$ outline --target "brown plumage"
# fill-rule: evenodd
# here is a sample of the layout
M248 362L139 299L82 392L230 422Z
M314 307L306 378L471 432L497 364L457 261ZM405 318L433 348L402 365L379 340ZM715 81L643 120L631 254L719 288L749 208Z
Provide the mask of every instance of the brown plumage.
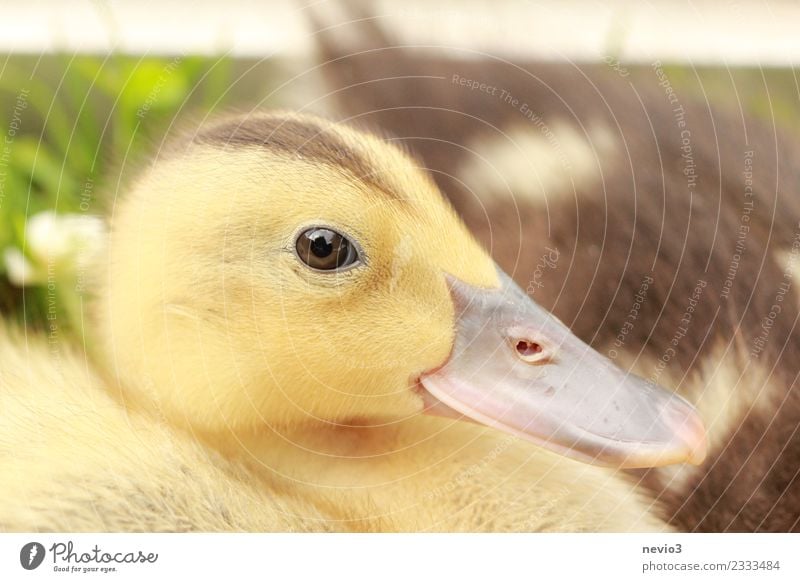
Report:
M798 197L800 145L779 129L745 113L699 101L688 91L676 89L668 71L657 63L633 73L618 66L509 61L450 48L446 51L396 45L367 14L353 14L353 24L328 28L317 35L323 72L332 92L325 105L350 121L383 129L418 154L473 231L518 283L599 351L636 369L642 376L670 385L698 404L710 429L711 455L699 469L653 470L641 474L641 484L664 504L664 519L686 531L800 531L800 335L797 329L800 262L800 201ZM516 179L503 171L523 167ZM511 163L502 149L517 152Z

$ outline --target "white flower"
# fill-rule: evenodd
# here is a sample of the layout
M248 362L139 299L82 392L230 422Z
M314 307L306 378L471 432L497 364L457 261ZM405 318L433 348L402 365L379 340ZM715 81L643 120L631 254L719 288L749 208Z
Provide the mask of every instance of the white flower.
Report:
M12 284L20 287L34 285L43 282L41 274L29 261L17 247L9 247L4 250L3 258L8 278Z
M4 251L4 260L10 281L19 286L40 284L46 281L47 273L56 267L73 273L86 268L104 247L106 233L104 223L99 217L74 214L57 215L52 212L42 212L32 217L27 221L26 232L26 242L27 258L18 248L10 247Z
M67 261L75 262L81 253L98 249L102 246L105 233L103 222L99 217L73 214L57 215L51 212L43 212L32 217L28 220L26 233L27 245L30 254L37 263L45 265L51 262L63 264Z

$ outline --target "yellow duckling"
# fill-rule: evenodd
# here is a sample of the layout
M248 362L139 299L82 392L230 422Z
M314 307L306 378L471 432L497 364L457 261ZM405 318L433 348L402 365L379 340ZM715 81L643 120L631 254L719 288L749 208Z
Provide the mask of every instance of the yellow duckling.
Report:
M0 442L0 526L9 529L165 530L582 531L665 530L623 475L598 465L641 467L701 460L706 452L702 425L690 406L675 395L615 368L525 295L474 240L415 160L381 139L313 117L276 113L228 119L200 129L151 165L114 213L106 284L98 314L105 353L102 380L77 354L60 354L60 366L48 365L47 343L39 337L20 349L19 338L0 339L2 354Z

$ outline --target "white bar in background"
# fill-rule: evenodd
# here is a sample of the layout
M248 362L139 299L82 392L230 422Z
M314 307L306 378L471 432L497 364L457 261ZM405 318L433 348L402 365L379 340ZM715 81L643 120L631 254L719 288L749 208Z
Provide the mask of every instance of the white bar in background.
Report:
M515 580L526 581L589 580L593 581L670 580L702 581L739 580L779 582L800 580L800 536L789 534L676 534L672 535L596 534L230 534L8 534L0 535L0 580L57 580L61 579L126 580L297 580L390 582ZM36 541L47 551L36 570L26 571L21 562L30 563L30 547ZM105 553L109 560L145 559L145 563L102 562ZM96 572L83 573L83 568L99 568ZM102 573L101 568L115 568L113 572ZM72 558L65 561L71 543ZM37 548L34 559L42 555ZM86 553L90 561L81 560Z
M793 0L517 0L379 0L373 9L383 22L391 21L391 28L402 42L466 47L502 56L595 61L610 53L626 62L666 61L699 64L789 66L800 63L800 2ZM59 51L70 53L104 53L113 49L136 54L214 54L227 51L235 56L260 58L273 55L308 58L313 45L302 10L304 3L335 12L335 4L354 0L80 0L1 0L0 53L39 53Z

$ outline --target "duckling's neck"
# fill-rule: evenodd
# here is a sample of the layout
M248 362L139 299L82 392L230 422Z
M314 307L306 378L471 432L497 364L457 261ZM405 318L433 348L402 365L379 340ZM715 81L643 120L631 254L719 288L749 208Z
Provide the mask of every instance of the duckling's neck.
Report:
M225 435L213 434L201 434L201 439L209 446L216 449L228 458L235 458L250 464L254 463L265 469L278 472L294 478L319 477L319 485L329 486L352 481L354 474L364 471L353 471L353 465L364 467L378 464L376 460L396 458L401 451L410 446L419 446L411 436L414 429L420 430L426 425L415 421L413 428L405 422L371 424L356 421L340 424L321 422L283 426L265 425L255 429L230 432ZM362 480L366 475L362 474L357 477Z
M552 530L664 531L665 527L635 495L632 485L617 476L617 472L578 463L550 453L521 440L486 427L448 419L420 416L396 422L369 426L320 424L288 427L268 427L209 443L229 458L237 458L273 487L276 480L298 495L304 495L321 502L341 520L341 529L373 529L381 531L529 531Z

